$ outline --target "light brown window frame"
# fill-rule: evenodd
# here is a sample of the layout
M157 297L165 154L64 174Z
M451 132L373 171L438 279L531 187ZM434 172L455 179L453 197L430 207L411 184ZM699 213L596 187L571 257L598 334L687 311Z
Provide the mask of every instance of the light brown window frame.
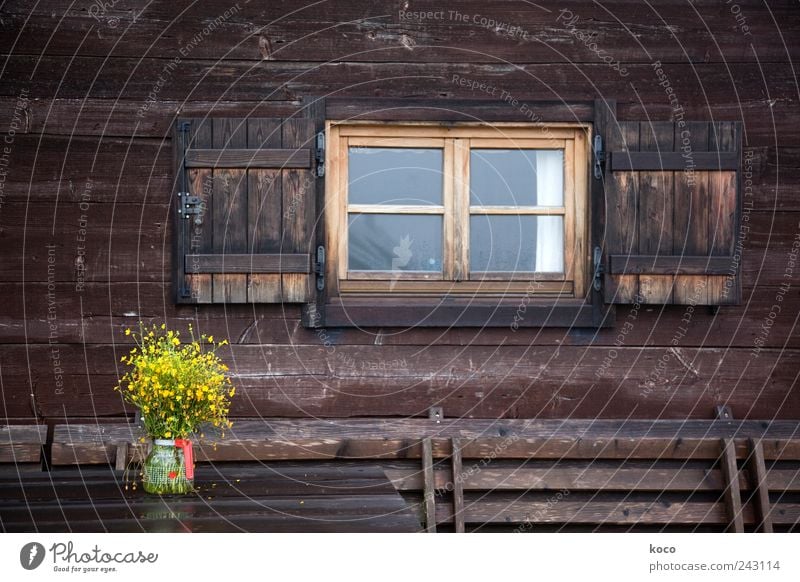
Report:
M586 291L589 261L589 144L591 140L591 125L582 123L451 123L421 122L327 121L326 126L326 164L325 213L328 254L328 278L332 294L345 296L394 295L433 296L463 294L487 296L532 295L547 297L583 297ZM443 205L400 206L396 205L348 205L348 154L350 146L377 147L422 147L443 148ZM354 210L359 212L405 214L433 214L443 216L442 272L347 271L348 213ZM511 215L564 215L564 273L520 272L480 272L480 277L469 277L469 219L472 214ZM564 151L564 203L563 207L469 206L469 158L471 148L490 149L560 149Z

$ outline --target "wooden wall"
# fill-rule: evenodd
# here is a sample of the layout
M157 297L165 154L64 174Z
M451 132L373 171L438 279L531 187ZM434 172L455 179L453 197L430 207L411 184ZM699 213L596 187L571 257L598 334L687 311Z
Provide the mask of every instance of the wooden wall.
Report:
M128 342L121 330L140 321L163 321L182 330L191 320L204 331L231 339L230 363L241 391L234 408L237 415L342 417L346 416L425 415L429 406L443 406L448 417L569 417L710 418L716 404L729 404L738 418L800 418L798 314L800 310L800 145L800 105L795 63L800 55L800 15L795 2L665 0L654 5L630 0L514 2L326 1L304 8L302 1L204 1L191 4L138 0L105 3L9 0L0 9L0 303L0 416L22 419L121 415L125 411L113 389ZM447 108L448 100L492 96L454 81L454 75L486 84L520 101L617 99L620 119L670 119L670 100L653 69L658 60L688 119L742 120L746 155L752 155L749 230L743 240L744 304L712 313L705 308L645 306L619 309L615 329L476 330L302 329L297 306L174 306L170 291L171 124L176 116L291 115L306 95L434 98ZM423 20L401 11L445 11Z

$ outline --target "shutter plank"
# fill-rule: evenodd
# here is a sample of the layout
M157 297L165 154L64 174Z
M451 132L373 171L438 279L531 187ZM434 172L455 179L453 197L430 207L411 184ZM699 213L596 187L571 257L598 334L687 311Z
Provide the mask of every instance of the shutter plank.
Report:
M314 196L315 178L310 170L302 169L282 169L283 223L281 252L298 254L311 253L313 247L314 217ZM313 120L304 118L285 119L282 125L282 148L295 148L312 147L315 134ZM282 274L282 299L287 302L305 302L311 297L310 276L302 274Z
M680 171L675 173L674 196L673 254L680 257L693 256L706 256L708 252L708 214L710 206L708 199L709 171L696 171L692 174ZM683 304L707 304L708 277L703 275L682 275L676 277L673 292L675 302ZM685 128L676 127L675 144L676 152L683 146L685 138L693 153L708 151L709 133L709 124L705 122L688 122ZM682 135L683 131L687 131L689 135Z
M639 252L643 255L651 255L672 254L674 179L673 171L641 171L639 175L639 205L640 211L638 216L639 236ZM640 151L665 152L672 152L674 147L674 125L670 122L641 123L640 130ZM672 293L673 277L669 275L643 275L639 275L639 292L644 303L668 303L672 301Z
M194 168L187 171L190 194L200 197L204 206L203 212L200 217L201 224L196 224L194 216L189 219L191 225L189 229L189 240L185 248L192 254L213 252L213 234L212 230L213 220L213 188L214 180L212 171L207 168ZM197 303L212 303L212 276L208 274L197 274L185 275L193 300ZM195 148L212 147L213 143L213 134L212 123L210 119L193 121L191 129L190 146ZM193 266L190 262L185 265L186 272L192 273Z
M246 169L269 168L275 169L290 168L311 168L310 150L306 148L289 150L277 148L261 149L244 149L227 148L223 149L193 149L186 152L186 167L208 167L216 169L226 168L237 169ZM248 123L242 119L242 124Z
M273 169L249 169L248 174L248 245L252 253L280 253L282 219L282 189L281 170ZM280 148L282 143L282 132L280 119L248 119L248 148ZM248 276L247 302L256 302L277 303L281 301L282 293L281 274L252 274Z
M213 241L213 249L216 254L243 253L247 251L247 187L246 170L225 168L214 170ZM246 123L240 119L213 119L213 144L215 148L245 148L247 144ZM241 274L225 275L213 273L213 302L244 303L246 299L247 275Z
M712 255L729 256L734 252L736 233L736 209L737 177L735 171L712 172L709 181L709 198L710 208L708 229ZM714 305L734 304L738 302L739 292L739 279L732 281L728 276L709 277L708 294L709 304ZM738 138L735 124L731 122L721 122L714 125L710 137L711 148L726 152L738 150Z
M616 172L608 174L610 183L606 191L606 208L608 216L606 237L609 254L636 254L639 245L637 223L638 201L638 176L631 172ZM637 275L606 276L605 287L610 301L614 303L633 303L639 292ZM636 151L639 147L639 124L635 122L622 122L617 124L611 124L609 142L607 149L618 151Z

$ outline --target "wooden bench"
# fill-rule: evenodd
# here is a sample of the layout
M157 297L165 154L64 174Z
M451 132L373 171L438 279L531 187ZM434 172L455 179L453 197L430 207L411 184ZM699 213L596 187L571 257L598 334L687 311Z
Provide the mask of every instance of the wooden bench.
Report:
M696 448L670 451L669 458L655 457L649 445L621 456L613 449L599 449L589 456L579 446L555 459L539 453L517 460L518 453L495 450L487 455L483 446L457 438L450 440L450 455L434 454L442 448L423 443L423 462L414 467L406 463L386 466L387 475L396 487L419 507L429 532L441 527L458 532L503 528L517 531L655 530L758 531L788 531L800 528L800 462L786 453L798 443L782 448L771 442L766 455L763 441L752 439L704 439Z
M5 473L16 473L22 471L41 470L42 449L46 441L47 433L47 427L43 425L0 425L0 469Z
M793 422L736 421L494 420L357 419L341 420L290 420L238 421L224 440L210 437L197 441L197 461L300 460L380 460L390 480L417 509L428 530L462 531L499 528L521 531L546 529L567 530L618 529L766 531L798 529L800 522L800 424ZM55 427L52 451L53 464L107 463L121 468L145 454L139 433L130 425L77 425Z

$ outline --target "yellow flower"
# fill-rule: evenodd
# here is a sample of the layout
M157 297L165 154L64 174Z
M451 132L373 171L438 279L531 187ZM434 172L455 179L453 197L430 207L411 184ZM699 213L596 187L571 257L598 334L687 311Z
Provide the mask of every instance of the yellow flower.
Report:
M129 329L125 329L125 332L124 332L126 336L130 336L131 334L131 330Z

